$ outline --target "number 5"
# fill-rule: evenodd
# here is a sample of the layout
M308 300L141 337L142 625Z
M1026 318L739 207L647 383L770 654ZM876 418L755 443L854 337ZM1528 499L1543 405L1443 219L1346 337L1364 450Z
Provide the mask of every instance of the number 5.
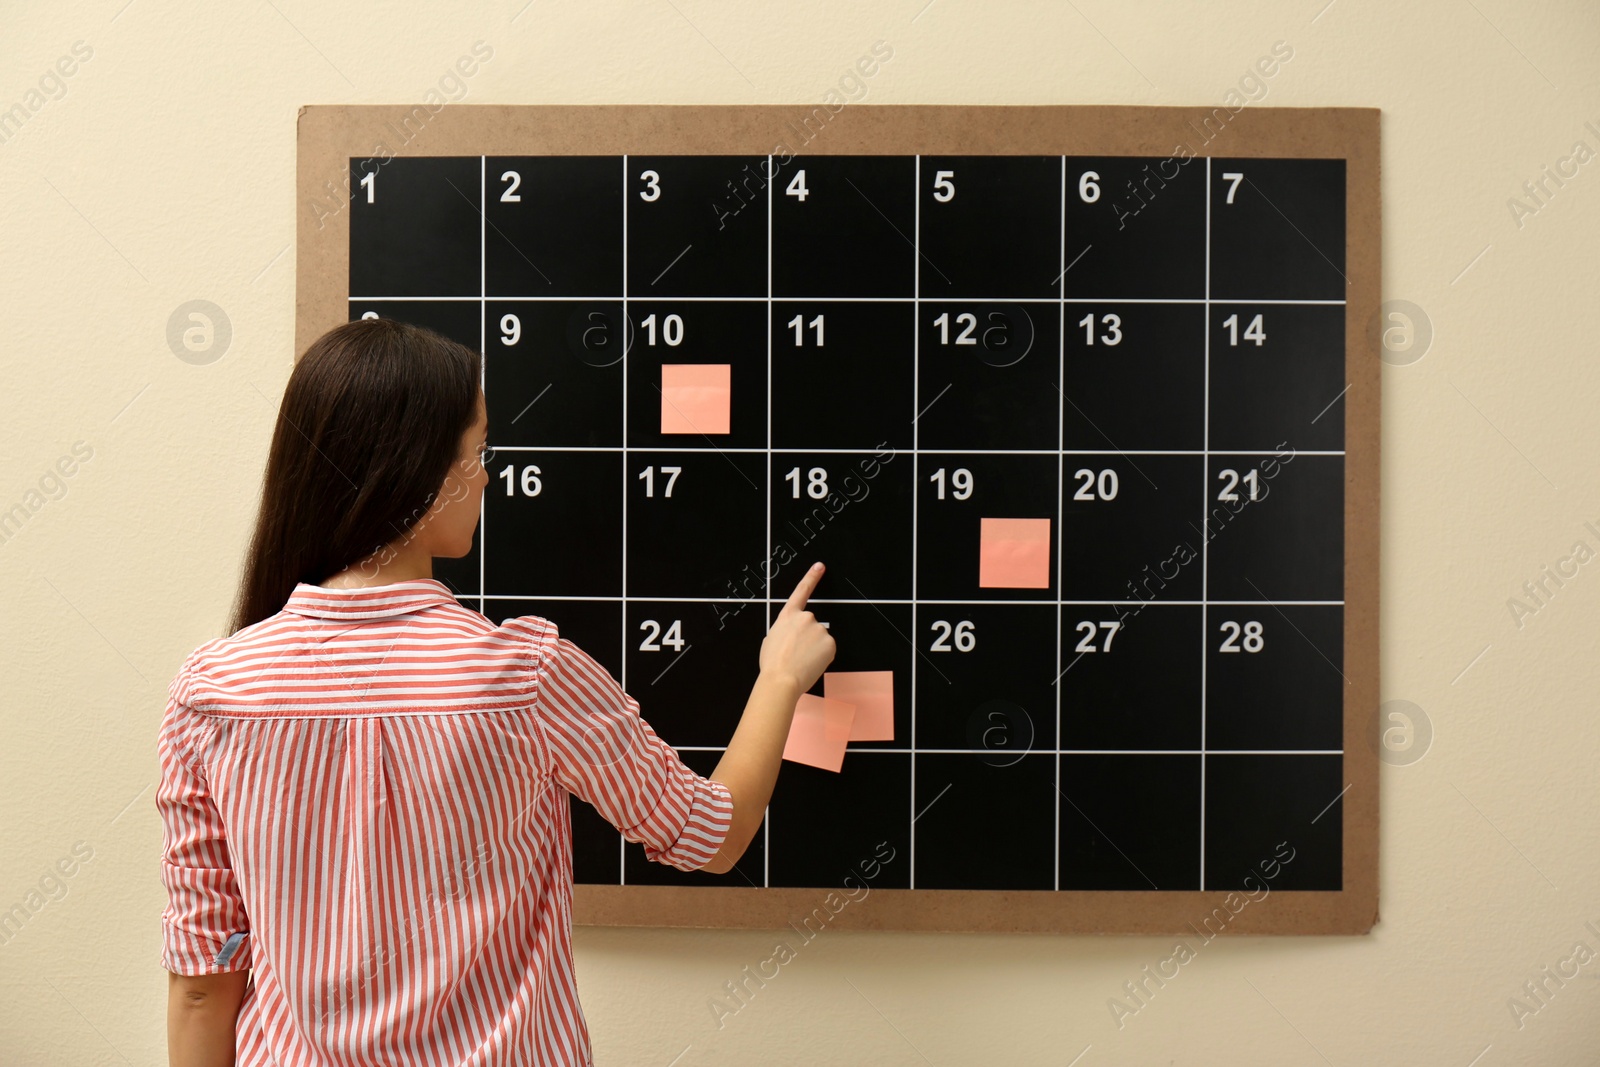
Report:
M934 184L934 200L941 202L948 202L952 200L955 194L955 188L953 182L954 170L941 170L936 172Z

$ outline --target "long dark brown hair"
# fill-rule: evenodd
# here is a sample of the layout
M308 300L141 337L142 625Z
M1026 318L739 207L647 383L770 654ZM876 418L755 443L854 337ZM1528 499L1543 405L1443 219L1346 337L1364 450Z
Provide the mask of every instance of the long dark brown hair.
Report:
M310 345L291 373L280 407L266 467L258 516L248 550L230 629L232 633L281 611L298 581L315 584L364 559L405 533L430 507L459 452L461 437L473 423L481 376L481 357L476 351L422 327L383 318L352 321L331 329Z

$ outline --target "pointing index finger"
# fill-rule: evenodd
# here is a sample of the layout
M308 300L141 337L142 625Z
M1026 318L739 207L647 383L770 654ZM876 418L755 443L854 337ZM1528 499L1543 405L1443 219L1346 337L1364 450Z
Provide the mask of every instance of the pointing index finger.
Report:
M813 565L802 578L787 601L783 610L787 612L804 610L810 596L814 591L824 572L824 567L820 562Z

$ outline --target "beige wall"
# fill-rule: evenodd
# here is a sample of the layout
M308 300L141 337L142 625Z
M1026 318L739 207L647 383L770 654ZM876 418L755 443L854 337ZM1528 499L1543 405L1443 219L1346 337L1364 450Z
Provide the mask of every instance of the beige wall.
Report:
M396 3L384 14L305 0L228 4L104 0L12 7L0 17L0 107L39 105L0 145L0 305L8 338L0 397L0 510L23 507L0 545L6 683L0 701L0 907L43 903L0 947L0 1064L164 1064L154 737L169 680L190 649L221 631L292 351L295 112L302 103L416 102L480 38L495 52L466 85L468 102L814 102L879 38L895 49L866 98L876 102L1216 104L1279 39L1295 54L1267 86L1266 104L1382 107L1387 299L1413 302L1433 324L1433 346L1419 362L1384 367L1383 698L1417 704L1435 733L1424 758L1383 767L1381 922L1367 938L1235 939L1209 945L1119 1030L1106 1002L1169 950L1168 939L822 934L719 1031L707 1004L740 969L770 956L775 934L579 929L579 980L601 1063L699 1063L1068 1064L1193 1064L1592 1064L1600 1031L1600 958L1535 1002L1520 987L1583 943L1600 951L1600 879L1596 625L1600 563L1587 564L1519 624L1507 602L1581 543L1600 552L1600 495L1594 483L1600 162L1591 162L1519 221L1507 201L1583 142L1600 151L1600 15L1582 1L1384 4L1369 0L1160 5L902 0L894 4L532 3ZM213 300L232 323L228 350L206 366L178 360L166 340L169 315L192 299ZM48 75L76 44L92 54L58 83ZM1517 1024L1507 1003L1520 994L1539 1011Z

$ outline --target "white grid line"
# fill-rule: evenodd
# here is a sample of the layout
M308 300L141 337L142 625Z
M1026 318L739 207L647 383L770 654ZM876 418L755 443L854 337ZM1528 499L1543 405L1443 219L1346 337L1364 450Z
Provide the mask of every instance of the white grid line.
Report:
M767 630L771 628L773 595L771 585L773 548L771 528L772 490L772 349L772 231L773 213L772 188L776 179L769 153L765 173L767 178L766 257L767 262L766 333L766 483L765 487L766 507L766 556L762 569L766 599L764 624ZM763 814L763 887L770 887L770 804Z
M616 452L661 452L665 453L700 452L766 454L846 454L866 456L879 454L875 449L867 448L732 447L698 446L588 446L496 445L494 452L574 452L593 453ZM926 449L895 449L896 454L937 455L1107 455L1218 456L1223 455L1246 456L1252 455L1275 456L1283 454L1275 450L1123 450L930 448ZM1344 456L1344 451L1296 450L1295 456Z
M913 355L913 454L912 459L913 481L911 493L912 515L911 547L912 553L911 653L909 674L910 686L909 706L910 750L909 787L909 860L908 888L915 889L916 799L916 698L918 618L916 591L917 587L918 499L920 495L920 258L921 156L915 156L913 192L914 216L912 251L913 266L912 333Z
M1204 384L1202 398L1204 408L1203 437L1206 454L1203 461L1202 484L1202 531L1200 551L1202 566L1201 589L1202 601L1201 605L1202 635L1200 693L1201 741L1199 814L1200 828L1199 861L1199 884L1201 892L1205 890L1206 802L1207 658L1209 636L1208 539L1204 534L1209 520L1209 503L1210 485L1209 464L1210 276L1212 161L1209 155L1206 160L1205 203L1205 242L1204 285L1207 296L1204 313Z
M1109 755L1132 756L1198 756L1202 754L1201 749L1170 749L1148 750L1124 749L1047 749L1038 748L1029 750L1028 755L1088 756ZM982 758L992 757L995 753L989 749L933 748L922 747L916 748L861 747L848 749L849 753L900 754L969 755ZM1233 750L1207 749L1204 754L1208 756L1331 756L1344 754L1342 749L1321 750L1277 749ZM725 752L726 746L673 745L679 751ZM876 743L856 742L864 746Z
M486 178L486 156L480 156L480 272L480 389L484 392L487 411L487 385L486 302L485 297L487 285L486 262L486 221L487 201ZM486 566L487 544L487 508L481 506L477 533L479 545L479 579L478 612L483 615L486 604L484 594L487 588Z
M1148 608L1208 606L1343 606L1344 600L1152 600L1077 600L1071 599L967 600L928 598L834 598L812 597L809 604L860 604L938 606L1020 606L1051 607L1056 605L1089 606L1141 605ZM484 600L515 600L609 602L623 600L632 603L704 603L725 604L740 598L663 595L565 595L496 593L482 595ZM783 598L773 598L773 603L781 603Z
M978 297L944 297L921 300L917 297L803 296L678 296L662 295L646 298L653 303L684 302L760 302L805 303L846 303L859 302L879 304L935 302L941 304L985 303L1016 304L1052 304L1064 301L1070 304L1193 304L1320 306L1344 306L1345 300L1319 300L1245 299L1085 297L1013 298ZM511 302L569 301L574 302L620 302L631 298L624 296L519 296L486 294L482 298L475 296L394 295L350 296L347 302L450 302L488 300Z
M1066 230L1066 158L1063 154L1061 161L1059 248L1058 260L1062 267L1058 277L1060 301L1058 305L1058 412L1057 503L1055 541L1057 546L1056 569L1056 604L1055 679L1061 678L1062 635L1064 608L1060 599L1064 577L1064 498L1063 483L1065 456L1059 452L1065 443L1064 416L1066 379L1065 338L1065 283L1067 268L1065 264ZM1055 795L1052 802L1055 814L1053 888L1059 892L1061 860L1060 852L1062 783L1061 778L1061 761L1058 753L1054 761L1055 781ZM1055 738L1058 747L1062 734L1062 693L1064 686L1052 685L1056 707Z
M628 532L627 528L628 476L627 452L628 426L629 356L631 325L628 315L628 211L629 203L628 154L622 156L622 297L622 402L622 517L621 542L622 550L620 587L622 591L619 607L621 614L621 675L619 682L624 692L628 692L627 681L628 646L627 605L629 601L626 594ZM626 838L619 833L619 885L626 885Z

